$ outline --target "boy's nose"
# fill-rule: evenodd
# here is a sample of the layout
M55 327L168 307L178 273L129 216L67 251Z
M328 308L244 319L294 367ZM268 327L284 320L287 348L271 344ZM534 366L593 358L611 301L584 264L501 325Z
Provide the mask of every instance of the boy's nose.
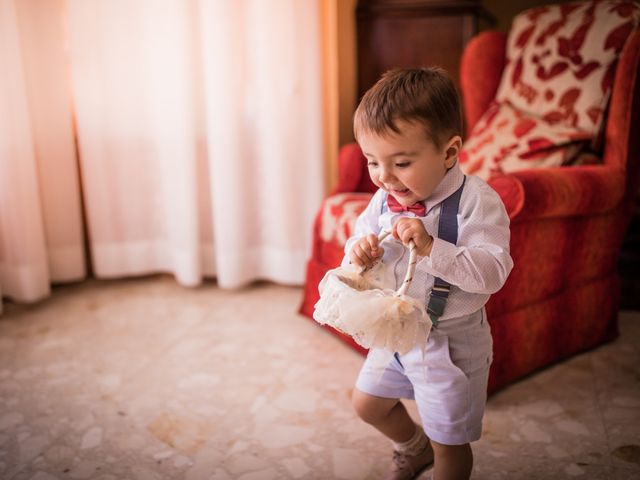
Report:
M386 183L388 181L393 179L393 175L390 171L389 169L383 168L380 171L379 177L381 181Z

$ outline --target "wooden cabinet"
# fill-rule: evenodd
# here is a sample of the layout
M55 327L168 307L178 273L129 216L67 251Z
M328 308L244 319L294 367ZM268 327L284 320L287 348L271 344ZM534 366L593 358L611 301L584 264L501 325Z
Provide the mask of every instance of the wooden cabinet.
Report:
M464 47L468 40L478 32L480 21L492 22L492 18L483 9L480 1L470 0L447 1L431 0L359 0L357 7L358 91L359 98L386 70L396 67L416 67L438 65L447 70L458 86L459 82L459 62Z

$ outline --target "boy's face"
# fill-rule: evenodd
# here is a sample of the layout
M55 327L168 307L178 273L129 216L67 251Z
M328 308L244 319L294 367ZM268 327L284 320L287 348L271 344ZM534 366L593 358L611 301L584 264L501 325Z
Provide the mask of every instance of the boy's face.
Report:
M362 132L358 135L360 147L367 158L370 177L375 185L392 195L405 207L428 198L446 174L447 169L455 164L462 142L460 136L455 136L448 140L440 150L428 139L423 125L417 122L409 122L401 120L396 122L401 134L390 131L381 136L370 132Z

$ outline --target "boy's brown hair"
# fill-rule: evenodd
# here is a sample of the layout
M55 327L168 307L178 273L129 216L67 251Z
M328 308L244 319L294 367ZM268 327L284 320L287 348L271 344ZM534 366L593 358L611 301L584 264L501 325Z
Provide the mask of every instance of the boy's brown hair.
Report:
M436 67L413 69L395 69L385 72L378 82L365 93L358 106L354 115L354 131L356 140L360 131L367 131L381 136L390 131L401 133L396 123L399 120L420 122L424 125L427 137L439 150L449 138L455 135L462 135L462 120L459 97L455 85L443 69Z

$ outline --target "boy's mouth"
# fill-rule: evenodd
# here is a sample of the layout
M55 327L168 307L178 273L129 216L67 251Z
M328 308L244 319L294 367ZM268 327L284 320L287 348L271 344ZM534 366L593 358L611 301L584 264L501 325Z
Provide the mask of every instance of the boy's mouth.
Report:
M391 193L396 197L401 197L406 196L410 194L410 190L408 188L400 190L392 189L391 188Z

